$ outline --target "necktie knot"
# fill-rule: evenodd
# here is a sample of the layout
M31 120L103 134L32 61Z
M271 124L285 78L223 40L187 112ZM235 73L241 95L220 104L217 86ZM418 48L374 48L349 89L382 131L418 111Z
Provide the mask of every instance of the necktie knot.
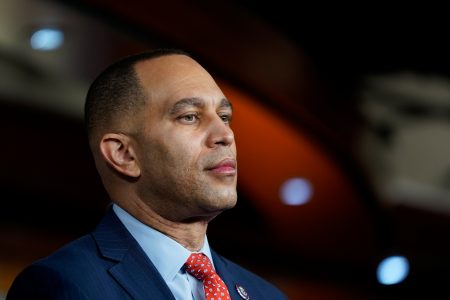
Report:
M214 276L215 273L212 267L212 265L208 257L202 253L192 253L188 259L185 264L185 269L189 274L202 281L206 278Z
M230 299L229 293L227 288L225 284L219 276L212 267L212 263L206 255L202 253L192 253L184 265L186 271L191 275L202 282L204 287L205 295L207 300L213 299L222 300Z

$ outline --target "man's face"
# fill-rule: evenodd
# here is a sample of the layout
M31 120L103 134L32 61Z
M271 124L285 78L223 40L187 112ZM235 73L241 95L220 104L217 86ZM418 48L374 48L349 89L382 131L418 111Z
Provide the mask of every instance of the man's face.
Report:
M225 97L210 75L191 58L181 55L171 55L140 63L135 67L142 85L148 94L148 103L143 113L137 117L139 132L137 143L137 158L141 171L139 186L139 196L160 215L172 221L187 221L201 217L212 218L222 211L234 206L237 200L236 185L237 176L236 147L230 124L232 112L231 104Z

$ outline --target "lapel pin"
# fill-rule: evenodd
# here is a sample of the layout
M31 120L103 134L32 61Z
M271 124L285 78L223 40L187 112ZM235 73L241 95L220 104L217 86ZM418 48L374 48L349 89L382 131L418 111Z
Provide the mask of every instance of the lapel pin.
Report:
M237 284L235 286L238 293L241 298L245 300L250 300L250 298L247 292L244 288L244 287L241 286Z

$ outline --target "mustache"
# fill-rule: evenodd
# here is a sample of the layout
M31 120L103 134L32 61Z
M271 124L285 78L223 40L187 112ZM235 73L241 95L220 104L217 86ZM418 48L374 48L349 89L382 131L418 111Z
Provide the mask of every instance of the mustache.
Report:
M202 161L202 165L206 170L215 168L217 166L222 164L226 164L235 167L237 166L237 163L236 154L229 151L221 153L216 153L212 156L209 156L205 158L206 159Z

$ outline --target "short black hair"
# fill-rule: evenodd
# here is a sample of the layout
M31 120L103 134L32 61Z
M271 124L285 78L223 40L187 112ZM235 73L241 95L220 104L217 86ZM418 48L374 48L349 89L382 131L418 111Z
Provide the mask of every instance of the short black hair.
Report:
M132 115L136 113L140 107L146 103L146 94L138 79L134 66L139 62L168 55L182 55L191 56L183 50L179 49L161 48L128 56L112 64L99 74L90 86L86 97L84 111L84 119L89 139L95 129L111 124L115 118L125 115Z

